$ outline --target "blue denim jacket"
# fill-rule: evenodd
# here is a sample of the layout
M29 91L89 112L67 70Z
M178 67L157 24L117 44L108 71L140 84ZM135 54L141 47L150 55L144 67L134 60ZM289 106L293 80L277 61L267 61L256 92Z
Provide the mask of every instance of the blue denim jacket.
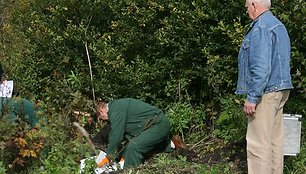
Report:
M265 93L289 89L293 89L290 73L290 40L286 28L270 11L266 11L254 20L244 38L243 43L240 49L238 59L238 80L236 94L247 94L247 100L252 103L257 103L263 94Z

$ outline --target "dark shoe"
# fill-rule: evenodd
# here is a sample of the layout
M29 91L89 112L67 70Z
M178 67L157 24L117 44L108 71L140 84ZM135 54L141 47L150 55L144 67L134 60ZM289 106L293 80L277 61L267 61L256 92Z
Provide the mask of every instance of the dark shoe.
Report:
M188 149L187 145L185 144L179 135L175 135L172 139L172 141L174 144L176 149L180 148L187 149Z

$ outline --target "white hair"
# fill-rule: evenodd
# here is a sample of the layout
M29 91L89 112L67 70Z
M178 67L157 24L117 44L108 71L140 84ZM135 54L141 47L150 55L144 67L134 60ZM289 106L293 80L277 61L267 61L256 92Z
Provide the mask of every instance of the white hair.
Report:
M259 4L264 6L265 7L269 9L271 6L271 0L246 0L250 2L255 2Z

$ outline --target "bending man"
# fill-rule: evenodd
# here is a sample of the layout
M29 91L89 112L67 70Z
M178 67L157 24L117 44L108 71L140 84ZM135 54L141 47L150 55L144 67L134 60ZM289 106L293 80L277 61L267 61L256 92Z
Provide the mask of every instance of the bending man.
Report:
M159 148L166 152L171 152L175 148L183 148L187 149L186 145L182 141L177 135L172 140L168 139L170 128L170 124L167 118L164 114L163 111L142 101L131 98L125 98L116 100L109 103L105 102L98 102L97 107L97 114L100 119L110 122L110 130L108 136L107 160L103 160L106 162L113 161L122 157L125 160L124 167L136 166L142 164L144 160L144 156L154 149ZM123 141L128 142L122 146Z

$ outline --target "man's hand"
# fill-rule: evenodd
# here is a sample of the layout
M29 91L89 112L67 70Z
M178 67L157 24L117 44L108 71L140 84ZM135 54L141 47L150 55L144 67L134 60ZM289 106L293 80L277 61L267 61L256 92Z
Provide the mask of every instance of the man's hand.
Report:
M244 108L243 109L244 113L248 116L253 116L253 115L256 111L256 104L250 102L246 100L244 104Z

